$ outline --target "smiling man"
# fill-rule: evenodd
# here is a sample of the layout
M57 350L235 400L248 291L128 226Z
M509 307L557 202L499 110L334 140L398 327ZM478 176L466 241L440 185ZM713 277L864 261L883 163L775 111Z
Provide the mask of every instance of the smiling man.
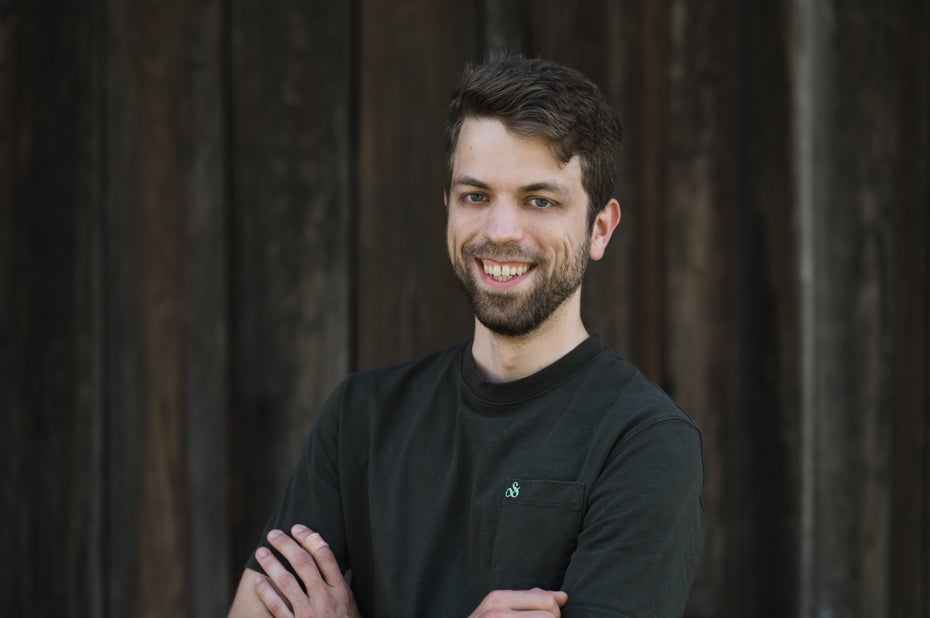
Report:
M412 363L349 376L330 397L310 435L283 498L243 576L230 614L237 616L681 616L703 542L701 437L696 425L663 392L586 330L580 315L581 286L588 259L601 259L620 220L620 206L612 196L621 125L595 85L576 71L546 61L507 56L466 70L450 106L448 129L447 244L452 267L476 316L473 340Z

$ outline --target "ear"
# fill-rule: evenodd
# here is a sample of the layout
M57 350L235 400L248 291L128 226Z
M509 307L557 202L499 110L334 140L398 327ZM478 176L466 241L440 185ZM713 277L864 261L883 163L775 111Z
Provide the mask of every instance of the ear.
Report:
M447 209L448 207L448 192L444 190L443 193L443 199L444 205Z
M620 222L621 216L621 209L619 203L616 199L611 199L601 210L597 215L592 228L591 245L589 254L591 259L597 261L603 257L614 230Z

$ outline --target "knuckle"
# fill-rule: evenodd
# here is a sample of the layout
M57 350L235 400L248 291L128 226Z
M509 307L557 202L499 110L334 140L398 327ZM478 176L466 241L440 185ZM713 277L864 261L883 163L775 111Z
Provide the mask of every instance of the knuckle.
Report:
M333 598L327 596L321 600L320 606L323 611L324 615L328 615L336 612L338 608L337 604Z
M303 551L299 552L295 552L293 556L290 559L291 564L299 571L303 568L305 568L313 564L314 561L312 556L306 552Z
M275 593L267 598L263 598L263 602L267 608L273 615L277 615L283 613L287 608L283 601Z
M326 562L335 561L335 557L332 551L329 546L323 546L313 551L313 558L318 562Z
M292 591L296 588L299 589L300 587L295 576L288 571L285 570L282 574L278 575L275 581L279 589Z

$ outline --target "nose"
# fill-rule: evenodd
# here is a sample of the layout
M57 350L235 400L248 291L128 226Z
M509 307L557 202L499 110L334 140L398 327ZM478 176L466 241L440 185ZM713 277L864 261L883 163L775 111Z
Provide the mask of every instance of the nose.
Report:
M487 240L496 244L515 244L520 242L524 236L519 207L510 200L498 199L491 203L485 210L486 216L483 228L483 234Z

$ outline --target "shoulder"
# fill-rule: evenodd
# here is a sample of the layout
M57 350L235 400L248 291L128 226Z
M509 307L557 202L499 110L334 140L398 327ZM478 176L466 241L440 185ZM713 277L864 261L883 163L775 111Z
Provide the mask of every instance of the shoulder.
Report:
M440 350L419 359L349 374L338 386L332 394L327 405L330 412L343 416L347 414L357 418L376 414L381 415L387 410L404 407L403 402L422 397L424 393L437 390L448 391L454 388L459 378L463 345Z
M433 381L451 373L457 375L460 365L463 346L459 345L434 352L417 360L403 362L349 374L340 386L347 396L364 396L382 394L408 387L412 384Z
M630 420L638 423L658 420L677 419L695 426L693 419L675 402L671 396L646 376L634 365L620 356L606 345L585 370L584 375L585 388L594 396L600 395L614 401L613 412L628 416Z
M603 391L603 398L611 400L602 422L606 432L613 435L615 450L633 441L646 432L662 435L689 436L700 444L700 429L694 420L663 390L632 364L619 356L607 347L597 359L596 377L590 386L594 397L597 391Z

